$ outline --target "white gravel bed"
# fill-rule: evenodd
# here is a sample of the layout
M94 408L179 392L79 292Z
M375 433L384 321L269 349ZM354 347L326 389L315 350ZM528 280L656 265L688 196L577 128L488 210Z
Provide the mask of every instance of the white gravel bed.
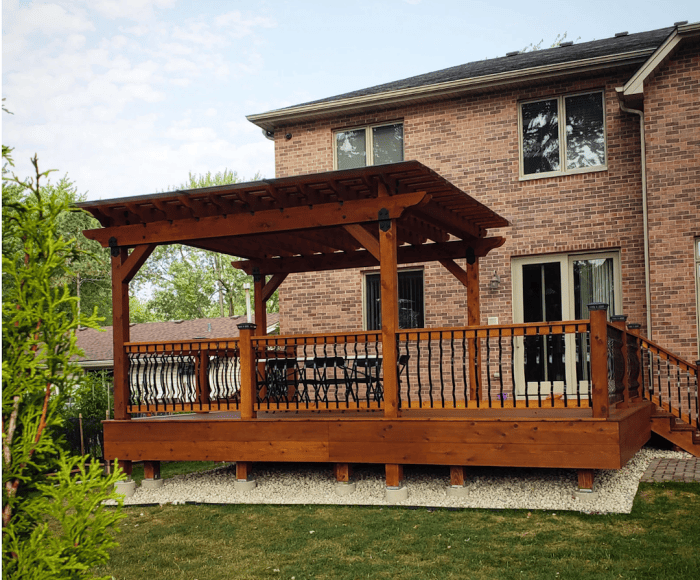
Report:
M653 458L689 458L687 453L642 448L623 469L596 471L593 494L583 496L577 493L577 471L568 469L489 468L467 468L466 494L462 497L448 496L449 467L405 466L405 483L409 498L392 505L385 500L384 466L356 466L352 478L357 487L354 493L344 496L335 493L336 482L329 464L255 464L252 473L258 485L251 491L234 490L235 466L228 464L209 471L177 476L164 480L163 487L149 490L139 486L133 496L125 499L124 505L197 502L216 504L290 504L389 505L457 508L523 509L579 511L589 513L630 513L641 477Z

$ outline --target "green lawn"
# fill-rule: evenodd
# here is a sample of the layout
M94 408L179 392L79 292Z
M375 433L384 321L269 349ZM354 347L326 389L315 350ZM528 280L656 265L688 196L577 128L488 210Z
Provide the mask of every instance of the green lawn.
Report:
M341 506L194 505L126 508L118 539L120 546L113 551L110 563L95 572L119 579L143 578L213 580L234 578L251 579L342 579L377 578L502 579L523 578L638 579L696 578L700 567L700 484L668 484L641 484L631 515L589 515L565 512L510 510L442 510Z

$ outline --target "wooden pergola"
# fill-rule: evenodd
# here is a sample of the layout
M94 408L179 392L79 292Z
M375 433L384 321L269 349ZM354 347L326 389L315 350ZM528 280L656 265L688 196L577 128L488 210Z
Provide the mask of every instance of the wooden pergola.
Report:
M254 278L255 326L263 332L266 327L266 302L289 274L377 266L381 269L382 341L391 345L398 330L398 264L438 261L467 287L469 325L480 324L478 259L505 242L504 237L487 237L488 229L507 226L509 222L417 161L182 191L82 203L77 204L100 220L102 229L84 231L85 236L112 250L115 404L116 419L127 419L128 371L123 345L129 341L129 304L128 285L157 245L180 243L245 259L232 263ZM398 417L396 377L388 372L384 379L386 417ZM395 349L385 349L385 369L396 368ZM466 271L454 261L461 258L467 260Z
M403 464L451 465L452 484L464 483L465 465L577 468L581 487L591 488L594 469L621 468L650 437L654 387L642 361L664 360L669 382L682 375L690 390L697 382L697 368L660 349L619 320L608 323L604 304L590 304L591 320L480 326L479 259L506 242L502 236L488 236L489 229L507 227L509 222L421 163L410 162L78 204L97 218L103 227L84 234L111 249L113 294L115 419L104 423L106 459L118 458L128 472L133 460L145 461L147 477L156 477L160 460L203 460L236 461L239 479L246 479L252 461L299 461L335 463L337 479L347 481L351 463L385 463L388 487L400 484ZM180 243L237 257L233 265L254 277L255 325L240 325L240 338L146 343L130 343L128 285L157 245ZM266 337L266 302L289 274L379 266L380 272L382 330ZM467 288L467 327L400 330L399 326L398 265L439 262ZM533 339L584 349L572 353L589 362L574 390L555 391L554 381L538 383L533 394L516 386L517 347ZM697 408L688 403L676 416L697 422ZM153 416L163 411L191 411L191 415ZM135 413L150 415L130 420Z

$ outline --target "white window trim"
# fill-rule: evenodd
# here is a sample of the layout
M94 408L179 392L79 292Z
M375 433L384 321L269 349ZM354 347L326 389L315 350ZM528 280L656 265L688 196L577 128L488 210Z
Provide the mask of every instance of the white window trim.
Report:
M613 272L615 288L615 305L609 305L608 312L608 318L614 306L615 313L622 313L623 309L622 283L620 254L619 250L602 250L573 253L544 254L532 256L513 257L511 261L513 319L515 323L521 323L524 317L522 301L517 294L522 285L522 271L521 266L549 262L558 262L564 265L566 278L567 293L561 297L566 301L562 306L562 315L567 321L574 302L573 262L578 260L613 259Z
M519 153L519 181L525 181L586 173L608 171L608 166L606 100L605 91L601 89L544 97L518 102L518 131ZM561 121L566 118L565 107L565 98L591 94L598 93L602 95L605 164L600 165L566 170L566 146L565 123ZM550 100L557 100L560 159L560 170L544 173L524 174L523 139L522 105Z
M367 317L366 292L367 285L366 278L369 275L376 275L380 274L380 270L370 270L362 272L362 327L363 331L368 331ZM423 305L424 313L423 311L424 326L426 322L426 298L425 269L422 267L407 267L403 268L398 268L398 273L407 272L421 272L423 279L422 290L423 288Z
M333 170L337 170L337 141L336 134L350 131L365 130L366 166L374 166L373 143L373 133L372 129L382 127L400 124L404 126L404 120L394 120L385 122L367 125L362 125L333 130L332 134L333 150ZM401 147L405 145L405 130L404 132L404 140ZM404 148L404 160L405 158L405 146Z

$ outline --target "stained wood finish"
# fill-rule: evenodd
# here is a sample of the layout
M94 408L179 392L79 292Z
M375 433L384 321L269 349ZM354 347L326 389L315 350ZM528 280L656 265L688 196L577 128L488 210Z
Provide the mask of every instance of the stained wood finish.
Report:
M114 400L114 407L115 419L122 420L127 419L131 416L127 413L127 406L129 402L129 384L128 361L122 345L130 340L129 311L129 301L128 282L124 281L124 277L121 267L126 262L127 256L126 249L121 249L119 255L111 257L112 273L112 300L113 322Z
M386 487L399 487L404 480L403 465L397 464L386 464L385 468L386 474Z
M345 463L335 463L334 466L334 474L337 482L346 483L350 481L351 473L351 468L349 464Z
M592 397L593 411L594 417L607 417L609 409L608 380L608 363L607 321L605 309L595 309L590 311L590 342Z
M161 469L160 461L144 461L143 465L144 467L144 479L161 479L160 469Z
M578 486L580 490L592 490L594 482L594 470L588 469L578 469Z
M377 238L360 224L353 224L344 226L344 229L358 241L362 247L364 247L376 260L380 260L379 242Z
M118 462L119 468L129 477L131 477L133 468L133 464L132 461L128 460L121 460L121 458Z
M451 486L464 486L465 482L465 467L461 466L450 466L450 482Z
M539 419L442 419L432 414L425 418L375 419L312 418L284 418L248 420L207 420L201 415L195 419L159 418L104 422L105 451L107 459L146 460L283 461L341 463L369 463L397 465L414 464L464 466L556 467L578 469L616 469L622 467L633 453L641 447L648 435L637 435L649 427L651 405L645 402L616 414L608 420L559 418Z
M241 385L240 390L241 399L240 406L241 418L246 420L255 418L254 402L256 397L256 384L255 375L254 354L251 341L252 335L256 330L256 326L251 324L239 324L240 374Z
M383 358L384 406L385 417L394 418L399 416L398 397L398 380L396 334L399 328L398 295L397 244L395 220L390 220L388 229L383 231L380 226L379 241L381 258L380 269Z
M160 221L143 224L124 225L84 231L84 236L99 242L103 247L107 247L110 238L115 237L120 246L129 247L144 244L175 243L216 238L251 235L260 233L287 232L375 221L378 211L383 208L387 209L392 219L399 218L408 207L426 204L431 198L424 192L417 192L380 199L369 199L340 203L332 203L309 207L307 206L264 210L243 216L237 214L229 215L213 215L208 217L181 219L174 221Z
M267 335L267 322L266 301L264 298L264 290L266 283L265 276L260 276L259 278L255 279L253 284L254 294L254 317L258 335Z
M368 267L376 267L380 261L367 250L352 251L310 256L286 258L274 258L236 261L231 264L236 268L241 269L251 276L256 266L264 274L287 273L297 273L315 271L322 271ZM499 247L505 243L505 238L499 237L491 237L478 240L431 243L418 246L403 246L398 248L397 259L399 264L420 263L443 260L464 258L468 249L473 249L477 257L482 257L486 255L493 249Z
M252 470L252 462L242 461L238 461L236 464L236 479L240 481L248 481L250 477Z

